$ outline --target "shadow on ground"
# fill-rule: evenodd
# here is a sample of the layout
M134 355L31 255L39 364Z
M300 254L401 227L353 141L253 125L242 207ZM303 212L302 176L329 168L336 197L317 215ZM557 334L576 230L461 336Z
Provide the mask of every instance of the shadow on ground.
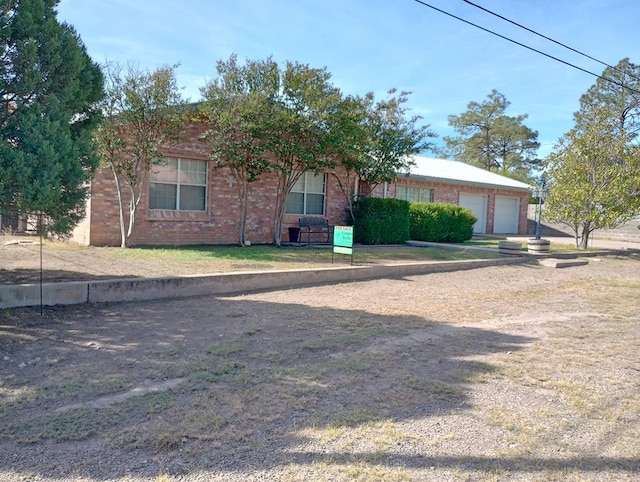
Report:
M492 330L439 323L419 316L309 306L304 304L257 301L238 296L192 298L179 300L48 308L43 317L31 309L10 310L0 316L0 348L4 356L0 366L0 474L23 474L55 480L78 479L100 481L129 476L155 477L161 474L186 477L197 472L209 473L211 479L263 472L285 478L305 468L368 466L405 469L431 467L491 471L497 469L535 471L552 463L556 468L577 468L589 471L638 469L638 459L572 458L502 457L483 438L468 455L425 455L440 425L451 417L468 417L473 407L471 392L474 385L484 383L496 368L488 361L492 355L520 352L537 339ZM87 403L97 399L159 384L176 379L177 387L160 391L139 391L140 395L96 409Z

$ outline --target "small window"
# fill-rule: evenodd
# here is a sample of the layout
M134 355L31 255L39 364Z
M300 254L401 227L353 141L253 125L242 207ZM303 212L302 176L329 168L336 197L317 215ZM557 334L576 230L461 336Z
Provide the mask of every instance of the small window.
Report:
M305 172L295 184L287 198L286 209L286 214L324 215L325 196L326 184L326 176L323 174L315 174L312 172Z
M404 186L397 186L396 193L396 198L404 200L411 202L433 202L433 189L420 188L416 187Z
M172 159L167 159L165 163L152 167L150 177L149 205L150 209L180 210L187 211L206 211L207 162L198 160Z

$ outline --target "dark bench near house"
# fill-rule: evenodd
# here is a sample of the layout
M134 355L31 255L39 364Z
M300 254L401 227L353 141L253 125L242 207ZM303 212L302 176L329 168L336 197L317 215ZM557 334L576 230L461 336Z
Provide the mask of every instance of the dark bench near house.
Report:
M327 244L330 240L331 229L332 227L329 223L327 218L319 217L304 217L299 219L300 237L301 243L305 232L307 237L306 243L310 245L311 239L311 235L317 233L325 235Z

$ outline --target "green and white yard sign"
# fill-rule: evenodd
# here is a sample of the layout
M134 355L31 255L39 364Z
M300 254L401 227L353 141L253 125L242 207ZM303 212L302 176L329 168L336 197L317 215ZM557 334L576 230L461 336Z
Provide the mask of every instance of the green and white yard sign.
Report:
M333 233L333 253L352 255L351 263L353 264L353 226L334 226Z

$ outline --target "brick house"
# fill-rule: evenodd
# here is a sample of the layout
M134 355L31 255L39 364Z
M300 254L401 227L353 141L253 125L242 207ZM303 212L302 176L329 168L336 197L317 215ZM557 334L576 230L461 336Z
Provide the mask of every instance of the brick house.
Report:
M460 205L470 209L476 214L478 220L474 227L474 234L527 234L527 211L531 187L524 183L463 163L450 160L413 156L415 164L408 173L399 173L395 183L385 186L378 186L373 195L404 199L409 201L432 202L440 202Z
M154 166L145 190L146 194L139 205L131 245L237 244L238 238L239 202L233 176L226 169L215 169L213 163L208 161L208 148L199 137L205 127L191 124L187 141L162 151L168 162L161 166ZM502 198L516 206L518 218L505 232L526 234L528 186L494 174L487 178L482 170L451 161L417 158L419 166L425 165L426 172L440 163L455 168L450 179L438 177L438 173L425 174L420 170L399 177L396 183L378 187L373 194L415 200L447 202L472 207L474 201L484 220L477 225L477 232L495 232L495 213L501 209ZM282 240L288 241L287 226L297 226L300 216L322 216L327 218L330 224L345 224L347 201L332 173L319 174L305 173L288 198ZM98 170L91 184L85 219L74 229L73 240L82 244L97 246L120 246L119 214L115 183L110 169ZM273 239L274 206L277 192L274 175L266 174L258 181L252 184L246 228L247 240L254 244L272 243ZM454 172L464 173L463 179Z
M234 178L228 170L214 168L214 162L208 162L209 152L206 143L199 138L205 129L204 125L195 124L188 127L187 141L161 151L168 161L165 165L153 167L145 189L146 193L137 209L135 229L130 239L131 245L238 244L239 201ZM86 207L86 216L73 232L72 239L81 244L97 246L120 246L119 213L116 186L110 169L101 169L96 174L90 186L90 197ZM326 217L331 224L344 224L347 202L335 179L329 174L315 176L311 173L305 173L289 197L283 229L283 242L288 240L287 226L297 226L301 215L317 215ZM247 240L254 244L273 243L273 225L276 190L275 176L267 173L251 186L246 228Z

